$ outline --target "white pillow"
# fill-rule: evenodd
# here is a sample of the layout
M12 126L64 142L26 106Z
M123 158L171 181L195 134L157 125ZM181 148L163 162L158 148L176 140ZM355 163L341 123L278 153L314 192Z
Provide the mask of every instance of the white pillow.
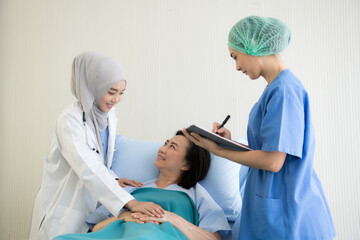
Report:
M230 221L235 221L241 210L242 205L242 201L239 189L239 171L241 165L220 157L215 155L211 154L211 162L209 171L207 175L204 179L199 182L209 193L213 198L222 208L229 222Z
M157 169L154 165L157 155L158 150L164 143L154 142L148 142L132 140L120 135L117 135L115 145L115 150L111 169L121 178L133 179L142 182L156 178L157 178L159 173ZM239 170L241 165L211 154L211 163L209 171L207 175L200 183L209 193L213 198L223 209L228 221L235 221L241 210L242 202L240 193L239 178Z

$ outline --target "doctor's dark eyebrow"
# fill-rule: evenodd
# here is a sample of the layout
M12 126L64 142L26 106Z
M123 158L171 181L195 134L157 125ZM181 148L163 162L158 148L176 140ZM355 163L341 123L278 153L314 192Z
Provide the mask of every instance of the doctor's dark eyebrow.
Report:
M230 57L233 58L233 53L232 54L231 52Z

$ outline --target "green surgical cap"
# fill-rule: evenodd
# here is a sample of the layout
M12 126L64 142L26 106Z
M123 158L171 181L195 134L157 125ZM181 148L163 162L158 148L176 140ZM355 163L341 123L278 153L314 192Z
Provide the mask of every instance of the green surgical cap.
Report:
M280 20L273 18L268 18L256 16L251 16L243 19L238 22L234 25L230 31L228 38L228 46L233 49L240 52L250 55L255 56L263 56L276 54L281 52L289 45L291 37L291 31L287 25Z

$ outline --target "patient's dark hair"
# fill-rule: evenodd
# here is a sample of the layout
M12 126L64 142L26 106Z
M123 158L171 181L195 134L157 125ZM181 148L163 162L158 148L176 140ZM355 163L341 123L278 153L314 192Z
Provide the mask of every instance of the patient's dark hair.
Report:
M178 185L186 189L193 187L199 181L205 178L208 172L210 165L210 155L209 151L196 145L190 141L189 142L190 146L188 147L187 152L185 158L189 166L189 170L183 172L180 178ZM178 130L175 135L180 135L185 137L182 131Z

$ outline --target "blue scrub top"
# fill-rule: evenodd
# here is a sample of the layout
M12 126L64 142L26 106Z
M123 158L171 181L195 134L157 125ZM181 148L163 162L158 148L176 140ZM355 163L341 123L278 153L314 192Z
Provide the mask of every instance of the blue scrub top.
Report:
M290 70L286 69L281 72L268 86L250 112L247 134L249 147L255 150L270 151L280 151L288 154L281 170L277 173L251 168L249 170L245 190L240 224L239 239L333 239L336 234L331 215L321 184L313 168L313 164L315 140L314 131L311 119L308 95L302 84Z
M109 130L108 125L105 130L101 132L100 131L100 136L102 144L102 146L104 157L104 165L107 166L107 154L108 144Z

